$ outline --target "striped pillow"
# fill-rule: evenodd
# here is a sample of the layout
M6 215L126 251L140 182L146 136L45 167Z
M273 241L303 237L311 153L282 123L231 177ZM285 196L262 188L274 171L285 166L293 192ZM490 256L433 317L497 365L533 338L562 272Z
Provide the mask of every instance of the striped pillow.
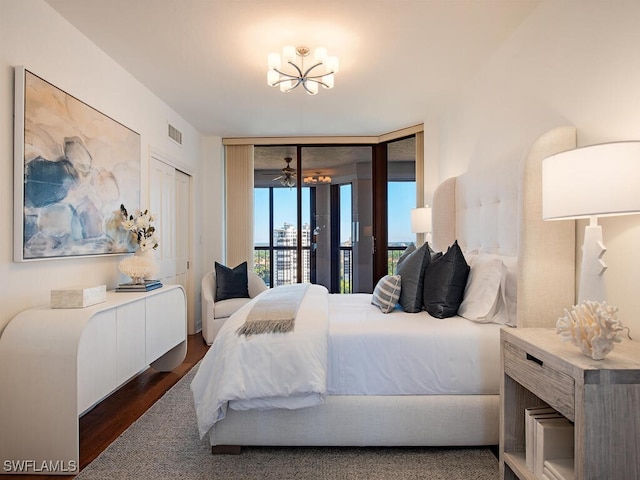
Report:
M399 298L401 289L401 275L387 275L379 280L374 290L371 303L374 305L378 306L383 313L388 313L394 310Z

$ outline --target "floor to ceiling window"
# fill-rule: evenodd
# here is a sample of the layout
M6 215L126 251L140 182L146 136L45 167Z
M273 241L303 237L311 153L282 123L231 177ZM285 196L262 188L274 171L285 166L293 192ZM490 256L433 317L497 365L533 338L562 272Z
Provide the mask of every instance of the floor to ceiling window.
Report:
M371 292L374 284L373 259L375 253L373 219L376 202L372 186L372 146L363 145L347 146L254 146L254 269L270 287L303 281L324 285L333 293ZM388 190L386 210L390 212L388 224L388 241L383 254L388 255L389 269L393 269L400 251L412 240L410 226L410 209L416 207L415 182L415 143L402 141L388 144L388 178L384 188Z
M341 293L353 293L353 284L352 280L353 272L353 261L352 248L354 243L353 238L357 237L357 232L353 218L352 185L348 183L339 186L339 222L340 226L339 243L339 259L338 263L339 267L339 288Z
M393 274L399 258L402 252L411 242L415 242L415 235L411 230L410 210L416 207L416 180L415 149L415 137L392 142L387 145L388 157L387 180L387 237L388 273Z

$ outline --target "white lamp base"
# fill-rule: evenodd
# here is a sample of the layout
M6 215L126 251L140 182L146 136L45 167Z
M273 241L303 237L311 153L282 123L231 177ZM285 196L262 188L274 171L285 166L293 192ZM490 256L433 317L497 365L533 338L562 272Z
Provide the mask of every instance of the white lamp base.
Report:
M606 292L604 280L604 273L608 267L602 259L606 252L606 248L603 243L602 227L593 223L585 228L581 269L578 304L582 304L583 301L588 300L600 303L606 301Z

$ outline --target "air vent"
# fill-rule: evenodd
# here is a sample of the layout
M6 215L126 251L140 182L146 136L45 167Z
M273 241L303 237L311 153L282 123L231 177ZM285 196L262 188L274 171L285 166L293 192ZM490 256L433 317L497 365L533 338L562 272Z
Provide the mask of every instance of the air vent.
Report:
M181 132L176 128L170 124L168 124L168 134L169 138L170 138L180 145L182 145L182 132Z

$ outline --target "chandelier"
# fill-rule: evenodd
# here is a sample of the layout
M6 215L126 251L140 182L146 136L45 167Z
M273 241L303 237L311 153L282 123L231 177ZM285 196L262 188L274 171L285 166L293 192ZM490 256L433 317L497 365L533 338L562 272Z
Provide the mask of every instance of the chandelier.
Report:
M285 46L282 51L282 55L275 53L268 53L268 63L267 84L273 87L278 86L282 92L288 92L302 85L307 93L311 95L317 94L320 86L329 89L334 87L334 74L339 70L339 62L336 56L328 56L326 47L319 47L314 50L313 61L310 62L310 66L305 66L305 60L310 54L310 48L303 46L296 47L290 46Z
M303 179L304 183L308 184L327 183L331 183L332 179L330 176L326 175L325 176L317 174L318 175L317 177L313 175L308 176Z

